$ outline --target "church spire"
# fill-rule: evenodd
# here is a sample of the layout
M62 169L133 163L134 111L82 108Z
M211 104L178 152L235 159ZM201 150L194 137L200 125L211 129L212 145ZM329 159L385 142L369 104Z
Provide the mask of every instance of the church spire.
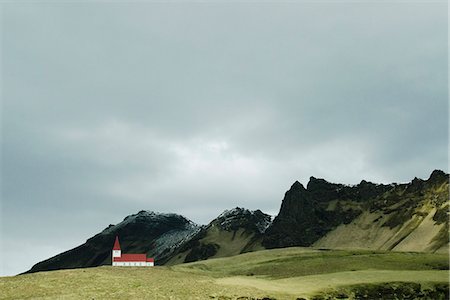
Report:
M115 241L113 248L113 250L121 250L119 240L117 235Z

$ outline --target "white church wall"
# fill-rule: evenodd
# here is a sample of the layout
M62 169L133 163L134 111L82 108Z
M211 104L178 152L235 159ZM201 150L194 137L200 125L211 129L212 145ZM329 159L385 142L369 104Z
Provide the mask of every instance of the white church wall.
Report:
M112 266L131 266L131 267L135 266L139 267L139 266L143 267L150 266L154 266L154 262L114 262L113 261Z

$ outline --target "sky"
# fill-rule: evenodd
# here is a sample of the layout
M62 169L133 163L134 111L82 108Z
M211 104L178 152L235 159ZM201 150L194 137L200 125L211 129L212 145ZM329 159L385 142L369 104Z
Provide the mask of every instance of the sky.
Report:
M1 190L0 276L13 275L27 270L35 263L81 244L110 224L116 224L126 216L142 210L179 213L200 224L206 224L223 211L237 206L277 214L285 192L297 180L306 185L310 176L347 184L357 184L363 179L378 183L407 182L416 177L427 179L434 168L448 172L447 2L292 2L186 1L132 2L23 2L1 3Z

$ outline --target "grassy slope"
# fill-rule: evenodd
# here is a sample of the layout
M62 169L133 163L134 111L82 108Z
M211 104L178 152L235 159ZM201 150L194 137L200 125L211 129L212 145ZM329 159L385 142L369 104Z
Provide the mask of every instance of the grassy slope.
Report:
M237 255L241 253L244 248L252 241L254 234L249 234L245 232L242 228L234 232L227 231L225 230L221 230L216 227L210 227L205 237L199 240L200 243L205 244L217 244L219 248L216 254L209 258L214 258L227 257ZM174 265L178 264L183 263L187 255L190 250L188 250L175 256L164 265ZM264 249L261 245L261 238L248 248L247 251L255 251Z
M449 184L448 180L441 184L421 189L420 192L408 192L405 188L400 186L382 195L377 201L384 201L388 204L382 204L380 209L373 209L366 208L363 213L349 224L342 224L314 243L315 247L331 248L335 249L352 248L404 251L417 251L434 252L438 250L448 253L448 224L446 216L444 222L437 222L434 217L437 210L444 209L447 213L449 202ZM330 203L329 209L333 208L336 204ZM394 226L385 226L386 222Z
M258 297L270 296L279 299L294 299L301 296L305 297L325 289L336 288L352 284L385 282L390 281L419 282L426 285L435 282L448 282L448 255L442 254L382 252L366 251L323 251L301 248L287 248L248 253L232 257L215 259L170 267L140 268L119 268L105 267L47 272L11 277L0 278L0 299L54 298L73 299L205 299L234 299L241 296Z

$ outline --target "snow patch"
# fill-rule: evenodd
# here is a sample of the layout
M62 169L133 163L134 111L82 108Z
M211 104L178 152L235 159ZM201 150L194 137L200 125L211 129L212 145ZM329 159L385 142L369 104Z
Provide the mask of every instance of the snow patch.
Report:
M162 254L166 255L175 251L178 247L187 242L193 237L201 230L201 226L199 226L192 222L186 224L185 229L178 229L169 231L165 233L156 239L154 248L152 251L151 255L158 257L162 255Z
M212 223L216 223L222 228L226 230L236 226L236 223L242 223L242 220L247 220L248 223L253 223L259 233L264 233L267 228L269 227L272 222L272 217L263 213L259 210L253 211L243 208L236 207L230 210L226 210L217 217Z
M196 224L180 215L173 213L164 213L149 211L142 210L135 214L125 217L123 221L115 225L110 225L99 234L109 234L116 230L125 226L131 223L135 223L137 219L147 219L151 222L160 222L164 219L169 218L181 218L187 221L185 223L191 223L196 225Z

